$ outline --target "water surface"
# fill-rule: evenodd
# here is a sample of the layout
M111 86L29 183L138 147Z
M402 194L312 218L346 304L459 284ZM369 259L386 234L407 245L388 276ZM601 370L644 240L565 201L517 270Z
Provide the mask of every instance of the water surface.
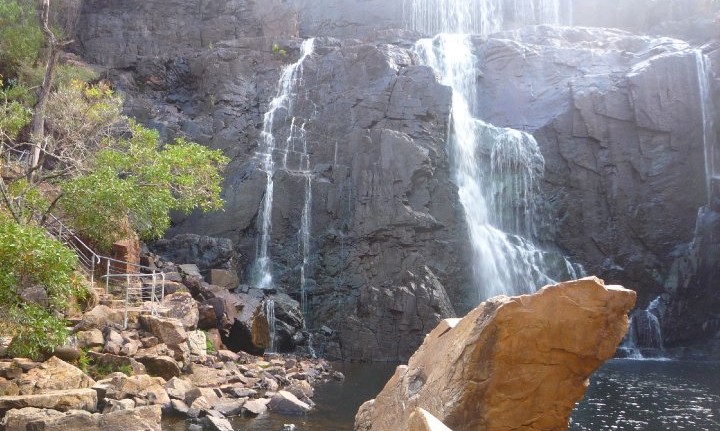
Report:
M682 430L703 431L720 431L720 363L663 361L613 360L607 363L591 377L591 384L585 397L578 405L571 418L570 431L678 431ZM318 404L311 415L300 417L285 417L268 413L255 418L232 418L234 430L253 431L281 431L284 424L296 424L296 431L352 431L355 413L363 402L376 396L395 369L395 364L334 364L334 368L344 373L347 378L341 382L330 382L316 387L314 401ZM187 424L184 420L164 422L164 431L186 431Z

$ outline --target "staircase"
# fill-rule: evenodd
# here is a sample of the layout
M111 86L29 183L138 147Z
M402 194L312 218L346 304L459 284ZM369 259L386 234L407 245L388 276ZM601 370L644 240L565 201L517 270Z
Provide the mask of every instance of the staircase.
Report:
M75 251L82 270L90 281L92 288L99 298L99 303L114 309L124 310L124 328L127 328L129 313L134 312L145 314L158 315L167 309L161 305L165 294L165 274L149 267L116 259L98 254L57 218L50 213L45 227L48 234ZM97 282L98 277L102 283Z

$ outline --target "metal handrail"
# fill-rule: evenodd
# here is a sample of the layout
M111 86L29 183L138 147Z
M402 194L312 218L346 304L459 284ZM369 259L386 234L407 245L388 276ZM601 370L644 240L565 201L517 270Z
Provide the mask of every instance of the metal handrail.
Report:
M150 312L154 315L158 315L158 307L155 305L164 299L165 291L166 277L163 272L158 273L156 269L150 267L97 254L93 249L84 242L68 227L52 214L48 214L51 223L46 225L46 231L51 235L75 251L81 264L90 272L91 286L95 288L95 274L96 266L104 260L106 263L105 274L100 277L105 279L105 288L106 294L110 294L110 278L126 278L126 284L124 304L124 327L127 328L128 320L128 311L130 299L130 279L135 278L152 277L151 301ZM112 263L117 263L126 268L136 268L141 271L147 272L127 273L114 272ZM160 297L157 296L157 275L161 275L161 284Z
M130 299L130 293L132 289L130 285L130 281L132 277L140 279L144 277L152 277L152 282L150 294L150 313L153 315L158 315L159 311L156 304L160 303L164 299L165 291L165 273L160 273L154 272L151 274L140 274L136 273L116 274L108 274L100 277L108 280L114 277L121 278L119 277L125 278L126 282L124 309L124 318L123 325L124 329L127 329L128 323L128 315ZM161 275L160 296L158 299L157 290L157 276ZM142 299L143 289L142 287L138 290Z

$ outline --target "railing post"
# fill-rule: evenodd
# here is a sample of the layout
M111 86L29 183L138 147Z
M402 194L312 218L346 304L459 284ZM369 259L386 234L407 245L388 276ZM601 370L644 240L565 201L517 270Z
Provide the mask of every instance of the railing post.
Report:
M126 281L127 285L126 288L124 316L124 329L127 329L128 325L128 308L129 300L130 282L130 278L129 274L126 274Z
M165 289L165 274L163 271L161 274L162 281L161 288L161 296L160 300L161 302L164 301Z
M91 281L91 287L93 290L95 286L94 282L95 264L95 258L97 258L93 255L91 259L92 259L91 264L91 275L90 273Z
M106 294L108 294L110 293L109 288L110 264L110 260L108 259L106 259L106 284Z

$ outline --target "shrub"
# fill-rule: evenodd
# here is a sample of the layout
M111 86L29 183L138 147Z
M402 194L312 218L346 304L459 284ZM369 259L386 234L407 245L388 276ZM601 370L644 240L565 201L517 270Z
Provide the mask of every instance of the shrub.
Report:
M52 350L66 341L68 333L63 319L56 314L60 310L64 310L70 297L80 290L80 279L74 274L77 258L73 252L57 241L47 236L43 229L27 225L21 225L0 214L0 300L3 304L0 314L6 332L14 337L9 349L12 355L34 358ZM21 296L25 290L31 288L43 288L47 295L48 305L25 302Z

